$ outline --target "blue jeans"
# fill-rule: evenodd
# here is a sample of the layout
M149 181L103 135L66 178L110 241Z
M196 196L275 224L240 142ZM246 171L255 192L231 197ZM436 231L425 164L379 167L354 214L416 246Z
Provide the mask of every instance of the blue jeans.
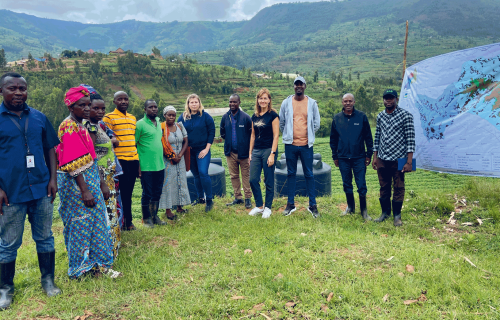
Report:
M303 146L296 146L289 144L285 144L285 153L287 168L288 201L289 204L294 204L294 200L296 188L296 176L298 159L300 158L305 178L307 192L309 199L309 206L313 206L316 205L315 183L313 172L313 147Z
M7 263L15 260L17 256L17 251L22 244L22 240L26 215L28 215L28 221L30 222L32 231L32 237L36 244L37 252L42 253L50 252L54 251L54 239L52 231L53 206L51 197L45 197L40 199L22 203L12 203L8 206L4 204L2 207L3 215L0 215L0 263Z
M142 206L148 206L150 202L159 202L162 192L165 173L164 169L159 171L141 171L141 183L143 191L141 201Z
M343 188L345 193L353 193L353 187L352 183L353 173L358 190L359 196L366 196L367 192L366 180L365 179L366 171L365 158L347 159L339 159L339 167L342 178L343 184Z
M212 186L211 179L208 172L209 167L211 158L211 150L206 154L204 158L200 159L198 157L201 151L195 151L191 150L190 157L190 169L193 175L198 196L198 198L206 198L207 201L213 199L212 190Z
M271 167L268 166L267 161L271 153L272 149L268 148L269 149L254 149L252 152L252 158L250 164L250 184L256 205L256 207L263 207L262 191L261 193L260 182L261 172L264 171L264 179L266 188L265 203L265 207L272 208L272 206L274 195L274 176L275 164ZM275 163L277 158L277 152L275 155Z

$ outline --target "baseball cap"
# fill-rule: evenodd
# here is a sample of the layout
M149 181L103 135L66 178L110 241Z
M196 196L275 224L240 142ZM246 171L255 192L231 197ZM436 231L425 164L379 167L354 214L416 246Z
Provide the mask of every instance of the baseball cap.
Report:
M301 76L297 76L294 81L293 83L295 84L296 81L300 81L305 84L306 84L306 80Z
M384 91L383 95L384 99L386 96L391 96L395 98L398 98L398 95L396 91L392 89L388 89Z

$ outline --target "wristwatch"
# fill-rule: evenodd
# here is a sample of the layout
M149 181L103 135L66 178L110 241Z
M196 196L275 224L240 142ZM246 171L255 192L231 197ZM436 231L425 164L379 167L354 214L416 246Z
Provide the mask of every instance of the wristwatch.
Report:
M276 152L274 151L272 151L271 154L276 154Z

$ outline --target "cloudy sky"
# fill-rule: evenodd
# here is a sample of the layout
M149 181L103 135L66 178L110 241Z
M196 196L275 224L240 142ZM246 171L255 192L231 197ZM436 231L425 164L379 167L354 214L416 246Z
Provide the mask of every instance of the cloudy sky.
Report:
M217 20L224 21L237 21L251 18L262 8L281 2L294 2L298 0L151 0L147 1L133 0L90 0L84 1L76 0L0 0L0 8L47 18L76 21L84 23L108 23L131 19L156 22L183 21ZM304 1L318 1L316 0L300 0Z

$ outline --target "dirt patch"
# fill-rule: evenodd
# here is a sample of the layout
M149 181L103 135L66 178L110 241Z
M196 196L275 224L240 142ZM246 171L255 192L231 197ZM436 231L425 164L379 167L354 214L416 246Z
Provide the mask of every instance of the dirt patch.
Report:
M337 208L343 212L347 209L347 205L346 203L342 203L338 205L337 204Z
M136 86L132 86L130 87L131 89L134 93L135 94L141 99L144 99L144 97L139 89Z
M177 248L179 245L178 241L176 240L171 239L168 243L168 245L173 246L171 247Z

